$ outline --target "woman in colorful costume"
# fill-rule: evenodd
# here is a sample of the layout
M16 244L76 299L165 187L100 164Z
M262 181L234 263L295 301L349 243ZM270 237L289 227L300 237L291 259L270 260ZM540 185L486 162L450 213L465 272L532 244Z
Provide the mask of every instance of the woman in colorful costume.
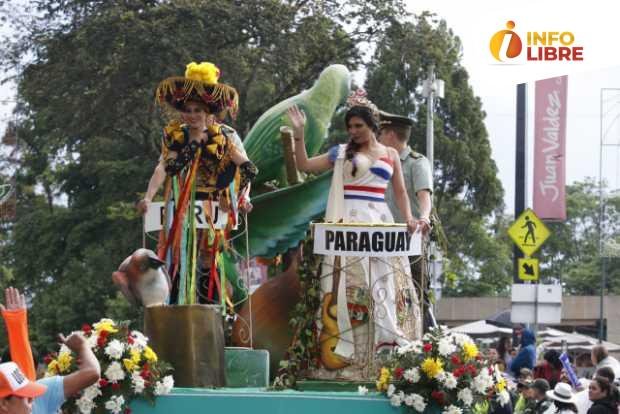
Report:
M407 257L384 258L350 257L325 257L321 272L322 305L321 309L320 358L322 367L311 375L319 378L360 380L374 377L376 373L373 369L379 352L420 338L422 331L420 308L412 281ZM345 116L346 127L350 138L348 143L332 147L327 153L308 159L304 143L305 115L296 107L289 108L289 116L294 132L296 161L300 170L317 173L330 169L334 170L326 214L326 221L331 222L380 224L394 222L384 197L387 184L391 181L397 196L397 204L406 219L409 231L415 230L415 222L409 205L398 152L379 143L376 138L378 127L378 110L366 97L364 91L357 91L350 96L347 102L348 110Z
M225 303L225 275L219 273L219 260L221 249L225 244L227 231L235 224L237 212L249 211L251 207L248 196L250 183L257 173L257 169L247 157L240 140L234 129L219 122L229 113L235 117L238 104L238 93L233 87L218 82L220 71L214 64L207 62L198 63L192 62L186 66L185 76L167 78L158 85L156 92L157 101L173 120L164 128L161 156L149 183L145 196L138 204L139 212L145 213L150 202L165 181L164 198L166 202L165 223L170 225L161 232L158 247L158 257L167 260L174 284L171 302L180 304L205 303ZM214 225L215 217L210 217L214 202L219 203L219 211L228 214L227 229L216 229ZM210 227L205 230L197 229L193 205L200 200Z

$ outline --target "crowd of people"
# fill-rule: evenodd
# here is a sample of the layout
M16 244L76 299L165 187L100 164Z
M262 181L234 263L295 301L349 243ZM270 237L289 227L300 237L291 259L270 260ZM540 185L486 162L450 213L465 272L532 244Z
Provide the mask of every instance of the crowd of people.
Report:
M620 362L609 354L604 345L600 344L593 347L590 356L595 372L593 379L580 379L578 384L572 384L569 375L560 359L560 353L554 349L547 350L542 354L542 358L537 359L536 337L530 329L517 330L518 346L513 347L511 337L502 337L495 347L487 349L487 357L504 371L508 377L513 378L515 385L511 393L512 398L508 406L493 406L493 414L618 414L618 407L620 403L620 395L617 386L620 381Z

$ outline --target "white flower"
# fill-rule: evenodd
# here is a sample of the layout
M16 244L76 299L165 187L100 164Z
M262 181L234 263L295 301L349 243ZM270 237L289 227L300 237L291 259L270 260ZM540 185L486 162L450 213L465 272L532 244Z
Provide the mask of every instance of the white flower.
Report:
M505 390L503 391L501 391L498 395L498 399L501 405L502 407L510 401L510 397L509 393Z
M421 352L422 348L422 342L417 340L415 341L410 342L403 346L399 346L396 350L396 351L399 355L403 355L410 352L414 353L418 353Z
M169 375L162 379L162 381L158 381L155 386L154 393L156 395L161 395L168 394L172 389L174 385L173 377Z
M452 338L443 338L439 340L438 345L438 350L440 354L441 355L445 357L455 352L456 351L456 347L452 341Z
M163 383L165 390L165 394L167 394L173 389L174 385L174 381L172 376L170 375L167 376L163 378Z
M403 376L407 381L412 383L416 383L420 380L420 376L419 369L417 368L412 368L404 371Z
M133 344L129 347L133 348L137 347L141 349L143 349L147 346L148 342L148 337L144 336L141 332L137 331L132 331L131 334L132 340L133 338Z
M416 393L412 394L411 395L411 396L413 400L413 408L419 413L423 413L425 409L427 404L425 403L424 398L419 394L414 394Z
M404 399L404 403L405 405L410 407L413 406L414 400L413 395L409 394L407 395L406 395Z
M485 394L487 389L493 385L493 378L488 374L487 370L483 369L473 380L473 388L477 393L481 394Z
M125 378L125 373L120 363L114 360L108 367L104 373L105 377L112 382L116 382L121 381Z
M454 405L451 405L445 409L442 413L443 414L463 414L462 409Z
M145 387L145 382L139 372L135 372L131 374L132 386L135 394L140 394L144 391Z
M460 346L467 342L472 342L471 338L467 335L460 333L454 333L453 336L455 343Z
M396 391L396 387L392 384L391 383L388 387L387 391L387 395L388 397L392 397L395 391Z
M112 396L105 404L105 408L110 411L114 414L119 414L121 411L125 402L123 397L121 396Z
M96 404L90 399L86 398L83 396L76 400L76 404L81 414L90 414L92 410L96 407Z
M108 355L111 359L118 360L122 357L125 347L123 343L116 339L110 341L106 347L104 351L106 355Z
M99 382L97 381L92 385L84 389L82 393L82 398L84 398L90 400L94 400L97 396L102 395L102 393L100 389Z
M461 390L460 390L457 395L458 400L462 401L464 405L469 406L473 403L473 395L470 389L469 388L465 388Z
M369 391L367 387L363 386L358 386L358 394L361 395L367 395Z
M447 373L444 375L443 382L444 386L448 389L452 389L456 388L457 384L457 380L455 376L451 373Z
M400 407L402 404L403 400L399 394L395 394L391 396L390 401L391 405L395 407Z

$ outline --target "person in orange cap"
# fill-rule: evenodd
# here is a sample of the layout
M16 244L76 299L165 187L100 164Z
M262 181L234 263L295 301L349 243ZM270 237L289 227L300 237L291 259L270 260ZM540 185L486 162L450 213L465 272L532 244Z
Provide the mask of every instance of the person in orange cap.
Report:
M46 392L47 388L46 386L30 381L26 376L14 362L0 363L0 414L30 414L32 411L33 400Z

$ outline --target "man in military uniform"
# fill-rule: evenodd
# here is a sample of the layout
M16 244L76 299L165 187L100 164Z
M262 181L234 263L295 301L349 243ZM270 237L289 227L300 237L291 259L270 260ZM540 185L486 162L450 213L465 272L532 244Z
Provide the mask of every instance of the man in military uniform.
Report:
M431 213L433 184L432 171L429 161L426 157L412 150L408 144L410 137L413 121L409 118L380 111L380 122L379 141L383 144L397 150L400 156L405 184L410 202L412 213L417 220L417 226L422 233L423 237L427 236L431 229L430 217ZM425 328L434 320L428 299L428 284L424 252L422 256L413 258L412 275L419 291L423 296L421 301L424 309L424 322ZM395 222L405 222L396 205L393 188L390 182L386 191L386 201L394 217ZM425 248L425 243L423 243L423 253Z

